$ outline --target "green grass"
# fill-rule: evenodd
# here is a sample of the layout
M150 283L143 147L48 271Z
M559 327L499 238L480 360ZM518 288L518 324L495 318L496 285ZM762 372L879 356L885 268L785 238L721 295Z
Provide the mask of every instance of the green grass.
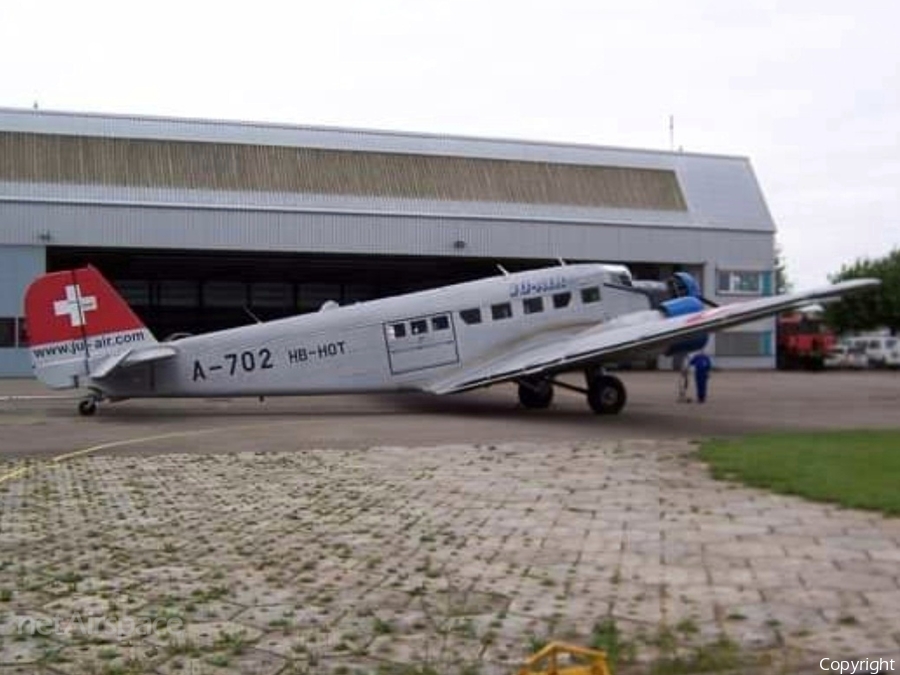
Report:
M784 494L796 495L819 501L832 502L848 507L877 510L889 515L900 515L900 490L896 489L900 472L900 430L860 430L852 431L766 434L731 440L712 440L701 444L700 456L711 465L713 477L728 480L737 480L751 486L765 488Z

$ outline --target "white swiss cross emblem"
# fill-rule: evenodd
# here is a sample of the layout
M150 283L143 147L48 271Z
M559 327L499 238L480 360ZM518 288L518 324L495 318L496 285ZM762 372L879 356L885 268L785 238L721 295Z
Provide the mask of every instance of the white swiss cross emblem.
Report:
M97 310L97 301L96 296L82 296L80 286L77 284L65 286L65 299L54 301L54 312L56 316L63 316L68 315L72 327L77 327L85 325L86 321L86 312Z

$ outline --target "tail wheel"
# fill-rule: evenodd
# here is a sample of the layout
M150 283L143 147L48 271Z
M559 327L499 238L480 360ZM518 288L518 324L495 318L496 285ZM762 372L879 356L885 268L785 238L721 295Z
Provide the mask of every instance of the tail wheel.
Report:
M598 375L590 380L588 388L587 399L592 410L597 414L618 414L625 405L627 398L625 387L619 378L608 375Z
M520 403L527 409L545 409L549 407L552 402L554 393L553 387L551 382L547 380L527 380L519 383L518 390L518 395Z

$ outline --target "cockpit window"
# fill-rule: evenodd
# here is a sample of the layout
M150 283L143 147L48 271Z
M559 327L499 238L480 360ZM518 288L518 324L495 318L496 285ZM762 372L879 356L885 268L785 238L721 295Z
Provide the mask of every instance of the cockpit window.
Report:
M587 304L597 302L601 299L599 287L595 286L581 289L581 295L582 303Z

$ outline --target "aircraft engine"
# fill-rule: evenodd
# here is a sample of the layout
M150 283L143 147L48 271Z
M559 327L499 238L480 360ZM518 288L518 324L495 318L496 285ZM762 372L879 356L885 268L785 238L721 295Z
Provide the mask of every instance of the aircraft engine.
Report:
M715 305L702 296L698 282L693 276L685 272L677 272L664 281L638 280L633 282L632 286L626 288L619 285L615 287L645 295L649 300L652 308L661 310L668 316L674 316L678 314L671 314L665 310L665 303L680 299L695 299L704 304ZM684 308L679 314L695 310Z
M703 311L704 304L698 296L686 295L665 301L660 305L660 309L667 318ZM672 344L665 353L667 356L698 351L704 348L708 341L708 334L703 334Z
M676 272L665 281L637 280L629 285L621 284L606 284L618 289L641 294L648 298L651 307L660 311L665 317L669 318L702 311L705 306L718 306L702 295L699 284L693 276L685 272ZM666 352L667 355L697 351L703 348L708 340L708 335L704 334L671 345Z

